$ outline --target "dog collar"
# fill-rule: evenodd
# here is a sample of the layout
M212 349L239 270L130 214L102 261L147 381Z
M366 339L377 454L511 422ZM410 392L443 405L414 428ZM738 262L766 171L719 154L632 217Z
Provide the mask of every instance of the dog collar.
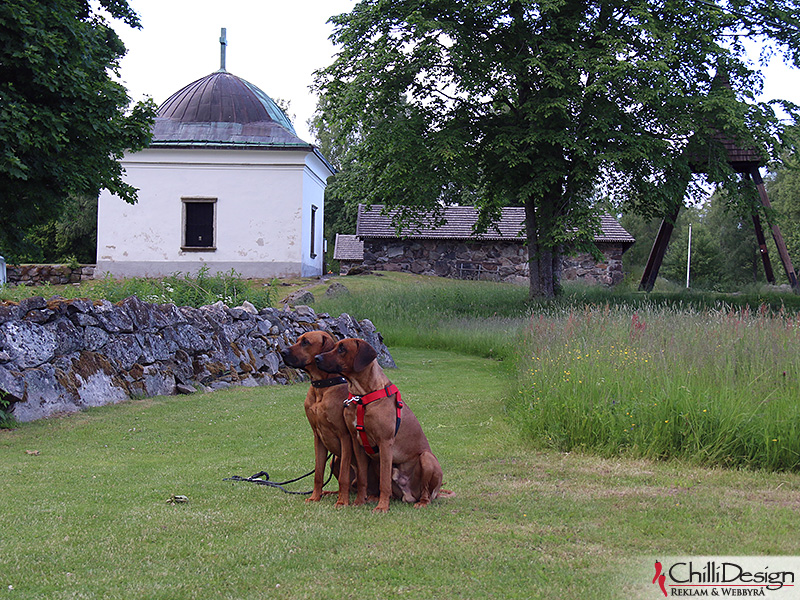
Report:
M315 388L325 388L347 383L347 380L343 376L340 376L322 380L311 381L311 386Z

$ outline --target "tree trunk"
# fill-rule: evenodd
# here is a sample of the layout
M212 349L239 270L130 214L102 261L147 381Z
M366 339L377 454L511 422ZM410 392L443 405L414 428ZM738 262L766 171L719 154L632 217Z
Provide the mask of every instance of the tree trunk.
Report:
M530 282L529 291L529 299L551 298L555 297L556 293L557 266L559 258L557 253L550 249L539 246L533 247L529 245Z
M540 243L539 238L540 223L537 217L535 203L532 198L528 198L525 203L526 217L526 233L529 267L529 296L531 300L539 298L553 298L556 293L556 287L557 267L559 258L558 253L548 246Z

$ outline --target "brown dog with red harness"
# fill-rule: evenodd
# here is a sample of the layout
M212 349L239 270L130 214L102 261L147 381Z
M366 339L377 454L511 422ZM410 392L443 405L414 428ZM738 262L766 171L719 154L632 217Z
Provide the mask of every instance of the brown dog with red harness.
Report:
M351 338L339 341L331 350L320 354L315 359L317 367L324 372L342 374L349 382L350 398L344 409L345 421L352 437L358 469L358 488L354 505L366 502L366 476L370 459L379 461L379 484L380 494L376 512L387 512L392 494L419 507L426 506L439 495L442 481L442 470L417 419L409 407L402 401L400 392L386 376L377 361L377 353L369 343L360 339Z
M339 483L338 498L335 506L348 506L351 483L351 463L353 453L351 435L343 417L343 404L349 396L347 381L340 375L336 375L321 369L315 363L315 356L334 348L336 341L330 334L320 331L313 331L302 334L294 345L281 352L283 359L288 366L305 370L311 377L311 384L304 403L305 412L314 434L315 460L315 471L313 492L307 501L319 501L322 494L325 467L328 451L337 457L332 467Z

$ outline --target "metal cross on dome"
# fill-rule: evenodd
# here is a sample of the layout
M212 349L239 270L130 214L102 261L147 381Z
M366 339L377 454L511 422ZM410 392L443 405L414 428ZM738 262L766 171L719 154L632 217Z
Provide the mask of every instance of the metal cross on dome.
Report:
M226 71L226 49L227 43L226 32L226 28L221 28L221 35L219 41L221 46L220 51L220 71Z

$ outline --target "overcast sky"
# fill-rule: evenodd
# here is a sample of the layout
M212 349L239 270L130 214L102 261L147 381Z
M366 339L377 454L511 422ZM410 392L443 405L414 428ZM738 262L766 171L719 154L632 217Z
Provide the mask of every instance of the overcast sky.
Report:
M220 63L220 29L227 28L226 70L254 84L271 97L289 101L299 138L312 142L306 123L314 111L317 99L308 88L313 83L313 71L331 64L335 49L328 39L333 29L327 22L331 16L351 11L355 0L207 0L129 0L129 4L141 17L142 29L135 30L118 21L111 22L129 51L121 63L121 78L135 101L150 95L158 105L186 85L219 69Z
M300 138L313 143L306 124L314 111L317 99L309 89L313 81L313 72L330 64L335 51L329 39L333 27L326 23L331 16L351 11L357 0L198 0L129 0L129 5L141 16L142 30L133 30L117 20L113 24L129 51L121 64L121 77L134 101L149 96L158 104L186 85L217 70L220 65L220 28L227 28L226 70L254 84L270 96L290 102L296 129ZM779 58L774 58L765 72L765 98L784 98L800 104L800 72L787 68Z

